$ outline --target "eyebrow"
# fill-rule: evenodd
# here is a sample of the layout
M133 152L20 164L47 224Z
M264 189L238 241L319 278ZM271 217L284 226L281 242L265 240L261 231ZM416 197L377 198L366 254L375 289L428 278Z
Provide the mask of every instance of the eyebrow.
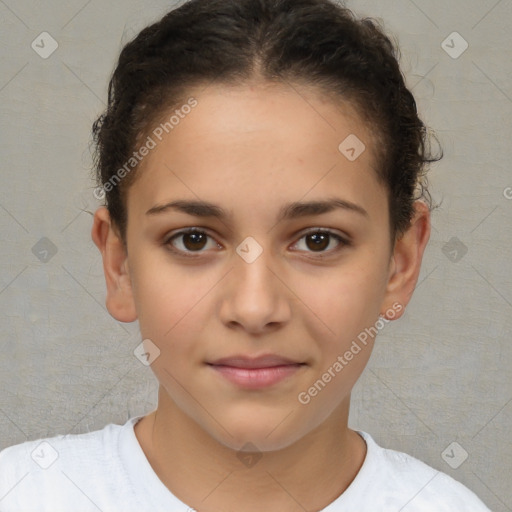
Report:
M292 202L281 207L278 216L278 221L289 220L297 218L325 214L340 209L359 214L369 219L368 212L361 206L352 202L338 198L332 198L327 200L304 202ZM161 205L156 205L147 211L145 215L155 215L165 213L169 211L178 211L193 216L204 218L216 218L220 220L227 220L230 216L226 211L219 206L209 202L204 201L186 200L177 200Z

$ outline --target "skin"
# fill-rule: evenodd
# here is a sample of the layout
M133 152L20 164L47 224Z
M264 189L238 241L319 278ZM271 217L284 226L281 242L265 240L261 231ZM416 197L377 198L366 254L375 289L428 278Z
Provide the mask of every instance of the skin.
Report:
M311 387L363 331L392 310L399 319L410 299L419 275L422 256L430 234L430 214L425 203L415 202L415 215L407 232L391 248L386 188L377 180L370 132L349 105L335 104L313 89L257 82L238 87L210 86L204 90L192 91L199 104L146 158L127 196L128 220L125 248L105 207L97 210L91 235L102 254L107 286L107 307L112 316L123 323L139 320L142 339L150 339L161 352L151 366L160 383L158 408L135 425L136 436L156 474L179 499L199 511L279 511L320 510L336 499L352 483L364 460L367 448L362 438L348 427L350 393L370 357L373 339L305 406L296 397ZM273 386L258 390L241 389L218 374L205 362L237 354L256 356L271 352L305 364L291 376ZM277 222L280 206L295 201L326 200L335 196L363 207L367 215L344 209ZM228 211L228 219L202 218L171 210L147 216L148 209L179 199L209 201ZM366 150L353 163L340 153L338 145L352 133L366 144ZM311 228L327 229L350 240L349 246L329 237L319 250L307 235ZM253 237L264 252L250 264L235 251L247 237ZM236 456L248 441L258 448L260 459L249 468ZM198 241L182 236L169 243L169 237L188 227L201 228L211 237ZM198 255L192 259L173 253L168 247ZM403 309L394 312L392 304L400 304Z

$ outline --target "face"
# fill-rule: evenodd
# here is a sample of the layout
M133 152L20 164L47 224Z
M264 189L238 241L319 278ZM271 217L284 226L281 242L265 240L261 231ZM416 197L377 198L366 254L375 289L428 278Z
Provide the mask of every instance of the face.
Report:
M132 293L143 339L151 340L161 353L151 365L166 399L224 445L237 449L249 440L262 451L285 447L308 434L347 404L350 391L369 359L373 341L367 332L394 303L388 292L388 282L392 271L387 193L376 177L371 135L351 108L323 100L320 94L304 88L262 84L242 87L211 86L195 95L197 105L146 157L138 177L127 193L127 265ZM359 157L355 154L340 144L353 134L367 147Z

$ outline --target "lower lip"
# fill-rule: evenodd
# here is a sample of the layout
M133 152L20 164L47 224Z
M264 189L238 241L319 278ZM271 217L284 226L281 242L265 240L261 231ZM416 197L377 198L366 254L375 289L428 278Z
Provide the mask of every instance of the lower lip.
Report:
M303 365L301 364L296 364L292 365L286 365L262 368L242 368L219 365L209 365L216 371L229 381L241 387L252 389L259 389L271 386L276 384L296 373Z

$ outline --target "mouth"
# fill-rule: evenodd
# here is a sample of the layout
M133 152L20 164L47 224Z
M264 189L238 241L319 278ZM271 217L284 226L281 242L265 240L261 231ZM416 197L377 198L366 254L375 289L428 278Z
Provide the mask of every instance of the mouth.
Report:
M241 355L223 358L207 364L219 375L233 384L246 389L259 389L273 386L295 374L307 365L305 363L296 361L276 355L267 355L253 358Z

